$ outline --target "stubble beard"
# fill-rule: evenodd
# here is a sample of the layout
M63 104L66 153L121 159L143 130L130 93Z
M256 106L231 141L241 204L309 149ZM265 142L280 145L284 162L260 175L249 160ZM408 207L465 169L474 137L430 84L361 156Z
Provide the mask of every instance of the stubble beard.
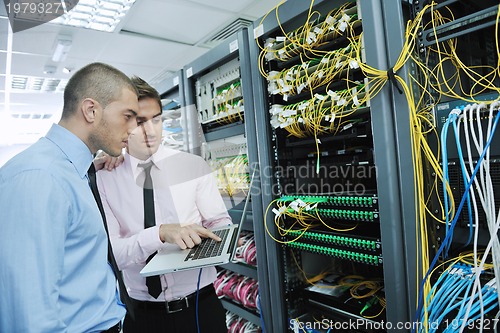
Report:
M112 133L106 120L102 117L100 124L96 129L96 130L89 135L89 144L97 150L101 149L108 154L114 157L120 156L122 152L121 148L118 149L118 145L114 145L113 142L114 141L109 133Z

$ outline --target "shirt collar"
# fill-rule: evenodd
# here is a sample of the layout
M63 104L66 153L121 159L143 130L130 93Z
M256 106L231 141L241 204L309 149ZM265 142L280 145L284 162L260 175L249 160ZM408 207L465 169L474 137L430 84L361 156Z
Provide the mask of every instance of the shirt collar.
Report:
M146 163L152 161L154 166L160 170L162 169L162 163L158 163L163 159L166 158L168 154L163 146L159 146L158 150L155 153L145 160L141 160L129 154L125 154L125 160L129 161L131 169L135 177L143 171L143 168L138 165Z
M89 167L93 159L92 153L85 143L73 133L65 128L57 124L53 124L49 131L45 137L59 147L73 165L82 179L86 176Z

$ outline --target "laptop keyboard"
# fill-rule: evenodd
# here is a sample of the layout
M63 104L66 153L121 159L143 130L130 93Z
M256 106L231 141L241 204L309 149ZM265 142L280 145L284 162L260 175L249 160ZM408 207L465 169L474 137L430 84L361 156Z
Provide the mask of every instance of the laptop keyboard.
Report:
M200 244L196 246L189 252L184 261L200 259L215 257L221 255L229 230L230 229L225 229L221 230L217 230L212 232L222 239L220 242L218 242L210 238L204 238Z

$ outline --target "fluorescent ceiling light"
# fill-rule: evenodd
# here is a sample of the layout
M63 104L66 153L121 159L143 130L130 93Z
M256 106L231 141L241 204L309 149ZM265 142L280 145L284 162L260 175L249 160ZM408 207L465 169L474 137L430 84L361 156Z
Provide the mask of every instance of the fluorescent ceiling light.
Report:
M50 22L52 23L85 28L108 32L113 32L121 20L126 14L136 0L80 0L74 8L65 14Z
M56 42L56 43L52 57L52 61L57 62L63 62L66 58L72 45L72 40L70 36L58 36Z

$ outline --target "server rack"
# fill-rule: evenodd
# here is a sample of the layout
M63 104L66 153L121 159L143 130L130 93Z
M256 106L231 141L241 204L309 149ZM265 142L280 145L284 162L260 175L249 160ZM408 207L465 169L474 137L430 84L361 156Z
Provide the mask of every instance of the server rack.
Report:
M248 34L247 29L243 30L229 37L219 45L191 63L184 66L184 74L183 78L187 105L196 111L197 126L201 126L199 149L190 150L213 161L221 157L226 157L234 151L245 151L246 181L250 197L250 207L242 218L244 198L240 196L240 202L235 202L225 193L224 198L229 207L229 211L234 223L244 222L243 230L253 231L257 254L257 267L240 264L227 264L220 267L235 273L258 281L259 300L257 305L260 313L247 309L229 299L223 299L223 305L228 310L264 329L272 322L269 304L269 288L267 282L267 260L261 220L263 215L260 188L261 179L257 176L251 177L258 168L256 128L252 92L252 81L250 67Z
M498 1L486 1L476 4L451 0L438 1L428 8L431 2L425 1L412 4L413 18L422 14L422 27L418 36L419 48L414 67L414 74L420 77L420 83L427 81L428 85L418 87L418 94L424 101L422 108L431 110L432 127L438 134L429 133L424 140L433 152L425 164L426 195L431 199L426 217L428 233L417 238L427 240L432 262L425 264L419 282L420 290L416 320L444 331L447 327L456 331L471 332L493 330L498 313L499 303L496 290L499 274L495 263L499 250L492 250L488 256L481 254L488 246L490 239L498 241L498 229L494 225L492 216L498 213L500 203L495 196L500 187L500 183L497 176L499 165L498 135L491 136L489 152L481 158L481 149L467 141L482 130L486 135L477 139L484 148L488 141L488 128L499 112L495 103L500 97L500 80L497 75L492 76L490 72L498 71ZM452 296L451 287L446 282L460 274L464 280L477 281L480 290L473 292L477 282ZM451 311L445 311L434 306L440 299L435 293L453 301L443 301ZM488 193L490 204L489 208L479 202L479 194ZM482 169L476 175L477 182L468 181L480 164ZM493 267L479 269L481 261L493 263ZM436 174L442 174L442 178L434 189ZM457 80L458 84L439 84L447 80ZM425 63L427 68L423 69L419 63ZM450 54L448 58L442 57L445 52ZM489 189L484 189L485 178ZM471 205L476 198L479 204ZM474 302L474 298L484 300ZM492 175L484 177L484 173Z
M294 264L289 252L300 253L299 265L309 272L315 271L314 262L325 262L315 254L304 254L326 250L320 246L327 232L312 232L302 235L302 244L295 247L279 245L267 235L262 220L272 221L276 215L269 208L273 200L280 198L288 205L298 197L286 197L285 182L276 175L276 166L283 162L283 147L292 144L299 152L302 144L285 138L271 127L270 109L276 111L276 100L268 90L268 83L258 71L259 48L254 38L262 45L266 39L290 32L304 24L309 7L301 1L291 0L279 6L278 18L272 13L255 22L247 37L238 34L238 40L249 39L249 55L241 64L241 75L247 83L243 85L246 104L254 103L255 112L250 114L245 107L245 123L222 130L213 131L206 136L208 141L217 140L222 136L246 133L248 138L249 159L253 162L260 176L255 185L261 192L252 190L252 206L256 235L259 245L259 266L257 272L259 282L265 332L282 332L286 326L290 329L290 319L313 320L307 313L308 306L313 306L337 320L359 319L348 309L328 302L327 298L310 300L310 294L303 291L304 287L296 277L300 270L291 269ZM369 100L370 130L372 139L373 162L377 169L376 183L377 211L380 229L378 234L383 263L382 277L386 288L384 294L387 306L382 320L390 325L380 325L371 330L351 327L360 331L376 331L399 332L422 331L422 319L417 314L417 310L422 281L426 273L417 259L422 251L420 243L423 236L430 238L429 253L435 254L446 235L432 216L444 213L437 202L443 199L443 190L437 191L428 207L432 214L426 217L430 227L428 234L424 235L415 227L423 212L414 203L422 199L421 194L416 195L415 184L423 179L430 194L435 177L429 165L424 164L423 172L415 175L414 140L415 131L413 114L406 95L399 92L401 87L391 79L388 73L382 89ZM491 102L499 97L499 77L491 81L487 93L476 96L473 81L464 85L472 90L473 101L456 91L452 97L443 95L438 91L421 91L425 77L416 59L425 59L427 52L436 45L436 36L440 41L453 40L465 41L474 47L458 50L459 55L467 59L465 65L476 66L485 65L498 66L498 54L494 51L497 5L495 1L488 1L478 4L450 1L438 1L433 10L445 12L450 9L458 14L435 28L429 28L431 10L425 14L417 43L412 46L412 55L395 74L412 87L416 99L425 95L427 106L432 109L431 128L442 129L447 116L452 109L483 100ZM414 20L427 2L386 1L352 2L362 20L364 61L371 66L384 71L391 71L408 39L405 28L410 19ZM454 173L449 179L457 207L465 187L457 168L457 160L447 163ZM452 248L458 249L462 245L466 231L470 226L468 213L459 216ZM204 65L188 67L192 73L199 73L208 68L205 64L222 64L216 59L225 59L230 39L224 52L207 54ZM324 14L343 5L341 1L314 1L312 9ZM496 175L499 158L497 136L492 139L490 164L492 174ZM480 244L484 245L488 242L486 224L480 220ZM429 134L424 141L435 149L438 144ZM269 225L271 236L280 239L276 226ZM483 112L481 122L483 127L491 117ZM497 177L492 177L493 190L500 188ZM361 238L352 237L342 241L357 242ZM494 319L490 313L486 318L493 327ZM451 147L452 159L456 157L456 148ZM437 65L430 56L429 67ZM497 211L500 205L497 197L494 206ZM322 147L328 146L328 140L322 140ZM240 57L245 57L243 50L244 46L240 48ZM447 65L445 74L454 68ZM437 96L441 98L438 103L432 102ZM278 195L273 190L282 186ZM339 212L328 211L331 217ZM437 278L429 278L433 285ZM446 259L441 256L438 263ZM256 210L261 216L256 218ZM340 214L353 214L345 211Z
M411 238L412 229L410 227L415 219L412 194L407 189L413 178L411 160L403 160L410 152L408 121L401 116L395 117L396 110L405 111L398 104L402 99L393 92L391 86L387 85L375 97L369 100L371 114L369 131L371 131L373 140L373 163L377 166L376 189L380 229L378 234L382 251L383 265L383 281L389 287L384 290L387 306L383 320L392 324L409 322L413 299L411 292L414 287L410 274L413 263L407 260L411 252L412 245L405 245L405 241ZM403 9L399 1L394 1L389 4L379 1L359 2L351 4L357 7L357 13L362 19L362 29L364 33L364 55L366 63L378 68L389 69L394 46L402 43L402 37L397 35L404 26ZM285 253L291 249L279 245L268 236L266 242L269 270L274 269L276 273L269 277L271 307L282 311L274 311L273 331L278 332L284 327L289 327L291 316L307 313L299 303L307 301L307 296L293 296L302 290L290 277L297 273L290 270L290 260ZM259 142L268 142L258 146L259 160L261 167L262 203L266 208L278 197L289 194L283 191L277 195L272 195L272 190L279 182L273 174L263 172L269 166L275 168L280 158L279 134L270 127L271 118L269 112L276 100L268 90L268 84L257 70L253 70L253 78L258 132L257 137ZM304 24L309 4L298 1L287 1L278 8L279 23L274 12L254 22L254 36L263 46L267 39L289 33ZM335 1L315 1L311 10L320 12L324 17L330 10L341 7L345 2ZM320 308L336 313L336 320L341 317L357 321L359 317L344 313L339 307L320 305ZM260 50L256 43L250 43L251 59L259 59ZM270 225L272 237L281 238L275 226ZM310 251L311 247L306 242L299 247L301 252ZM272 221L276 215L269 210L265 217L267 221ZM388 328L387 331L400 331L402 330L381 325L371 327ZM319 242L312 242L312 246L317 246ZM309 237L322 237L314 234Z

